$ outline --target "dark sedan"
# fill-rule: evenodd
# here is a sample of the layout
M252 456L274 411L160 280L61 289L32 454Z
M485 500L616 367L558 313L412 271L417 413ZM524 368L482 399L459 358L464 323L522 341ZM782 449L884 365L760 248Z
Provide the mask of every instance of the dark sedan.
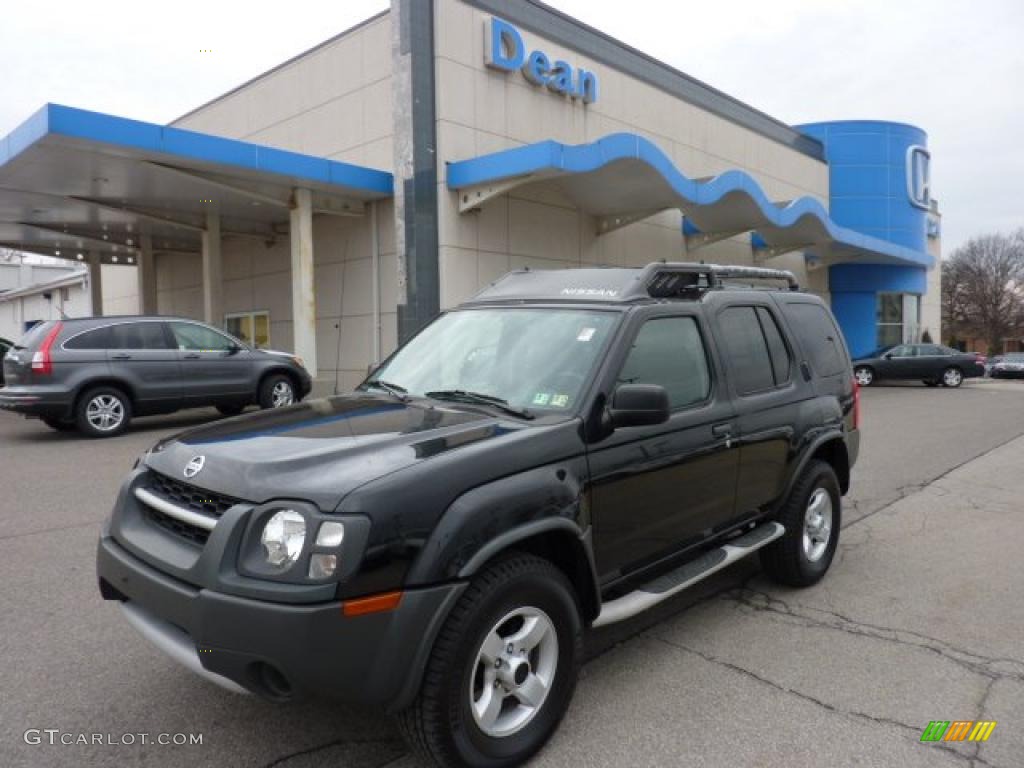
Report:
M1024 353L1008 353L993 361L989 369L989 375L993 378L1024 378Z
M934 344L905 344L881 348L867 355L854 360L854 376L860 386L869 386L879 380L919 380L929 386L959 387L965 378L981 377L985 374L984 357L974 353L963 353L950 348Z

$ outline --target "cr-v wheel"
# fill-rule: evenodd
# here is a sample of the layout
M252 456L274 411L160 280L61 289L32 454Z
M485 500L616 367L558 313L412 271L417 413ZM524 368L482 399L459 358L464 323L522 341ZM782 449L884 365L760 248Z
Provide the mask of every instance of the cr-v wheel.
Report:
M480 768L520 765L544 744L563 717L573 694L581 654L582 626L574 590L562 572L548 561L526 554L513 554L498 561L476 576L451 612L433 647L419 695L413 705L399 715L399 726L409 745L422 759L440 766L470 766Z
M963 374L958 368L950 367L943 372L942 379L943 386L952 388L956 388L960 386L963 380Z
M869 366L859 366L854 369L854 376L858 385L864 387L870 386L874 380L874 372Z
M778 516L778 520L786 529L786 533L776 541L760 550L760 558L766 574L775 581L791 586L809 586L820 580L829 568L838 543L841 519L841 497L838 480L830 464L819 460L811 460L797 481Z
M79 398L76 408L76 424L82 433L91 437L110 437L123 433L128 426L131 416L131 404L129 398L120 390L113 387L101 386L87 391Z
M265 409L278 408L290 405L297 401L293 381L285 374L273 374L266 377L260 386L259 397L259 405Z

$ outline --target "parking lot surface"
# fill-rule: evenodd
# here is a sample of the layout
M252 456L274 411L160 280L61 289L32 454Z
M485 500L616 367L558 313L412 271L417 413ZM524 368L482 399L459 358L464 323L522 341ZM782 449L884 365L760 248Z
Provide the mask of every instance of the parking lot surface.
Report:
M576 698L562 728L533 764L540 766L935 766L1020 766L1024 749L1024 588L1021 477L1024 471L1024 385L984 381L954 391L913 386L877 387L863 392L864 434L836 562L823 583L802 592L771 586L759 576L755 560L719 574L646 615L592 635ZM192 676L144 642L96 592L94 545L119 483L138 454L163 435L213 417L210 411L140 421L121 439L94 442L0 413L0 616L0 687L0 766L345 766L349 768L410 768L414 765L388 719L372 711L320 701L278 706L221 690ZM124 734L202 734L202 745L112 744L26 744L27 729L50 729L120 741ZM925 744L918 740L929 720L979 720L999 722L986 745Z

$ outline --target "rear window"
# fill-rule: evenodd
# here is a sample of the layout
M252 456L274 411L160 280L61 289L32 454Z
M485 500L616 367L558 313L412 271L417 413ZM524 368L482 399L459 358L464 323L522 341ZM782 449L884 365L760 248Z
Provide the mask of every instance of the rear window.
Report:
M64 348L70 350L105 350L109 348L109 327L105 327L99 328L81 333L73 337L64 343Z
M820 376L830 376L846 372L848 366L839 331L826 309L821 305L814 303L784 303L784 311L793 329L800 341L812 370Z
M54 325L54 321L47 321L35 325L24 334L15 346L20 349L28 349L41 343L45 336Z

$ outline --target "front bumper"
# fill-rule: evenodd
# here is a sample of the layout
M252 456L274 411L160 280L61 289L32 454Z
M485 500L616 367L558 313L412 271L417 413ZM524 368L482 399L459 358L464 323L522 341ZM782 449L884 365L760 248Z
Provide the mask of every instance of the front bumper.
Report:
M406 591L394 611L351 617L343 616L342 603L288 604L239 597L193 586L166 575L131 554L109 535L99 541L97 564L100 590L106 600L120 600L130 622L154 644L195 672L232 690L244 689L270 699L283 700L295 695L315 695L382 706L391 710L401 709L415 697L430 648L445 617L465 586L457 583Z

